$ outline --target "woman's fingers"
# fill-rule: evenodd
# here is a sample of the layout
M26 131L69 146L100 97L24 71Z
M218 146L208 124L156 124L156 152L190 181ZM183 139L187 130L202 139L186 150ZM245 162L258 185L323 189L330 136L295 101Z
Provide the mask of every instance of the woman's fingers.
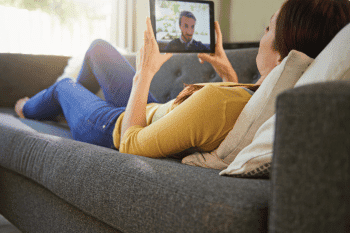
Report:
M150 42L154 44L152 45L157 45L156 39L155 38L153 29L150 18L148 17L147 16L146 23L147 27L148 39L152 41Z
M147 30L145 30L144 33L144 44L145 46L148 41Z
M171 53L165 54L163 55L159 53L159 48L154 35L152 27L150 18L148 17L147 16L146 23L147 27L145 31L144 32L144 44L142 48L140 49L139 62L139 71L149 73L149 72L153 73L157 72L164 62L171 58L172 54Z
M151 21L149 17L147 17L146 22L147 29L148 33L154 36L153 33L153 29L151 23Z
M151 27L150 23L148 19L149 19L148 16L146 22L147 26L146 30L144 32L144 46L149 45L150 41L150 40L154 39L152 37L153 30L152 29L152 25ZM153 36L154 38L154 35Z
M217 36L217 44L221 44L222 46L222 35L220 27L218 21L215 21L215 29Z
M203 64L204 62L205 61L211 63L214 59L215 58L211 55L203 53L199 53L201 54L198 54L198 58L200 59L200 63Z
M220 56L221 51L222 50L218 48L222 48L222 35L218 21L215 21L215 30L217 37L216 45L216 49L215 54L209 54L211 55L204 53L198 54L198 57L201 64L203 64L205 60L206 61L210 63L216 62L215 61L216 58Z

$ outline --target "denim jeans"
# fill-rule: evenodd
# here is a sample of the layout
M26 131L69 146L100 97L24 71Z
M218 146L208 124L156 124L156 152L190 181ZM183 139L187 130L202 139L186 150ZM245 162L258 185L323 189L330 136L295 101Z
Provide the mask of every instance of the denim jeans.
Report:
M76 82L69 78L63 79L50 87L40 92L28 100L23 109L24 116L29 119L42 120L52 120L58 115L63 112L74 139L80 141L111 148L114 148L112 134L117 119L125 110L131 91L133 79L135 71L120 53L112 46L108 43L102 40L97 40L92 43L85 56L82 68L79 74ZM100 86L105 97L105 101L101 99L93 93L97 91ZM148 103L158 102L149 92Z

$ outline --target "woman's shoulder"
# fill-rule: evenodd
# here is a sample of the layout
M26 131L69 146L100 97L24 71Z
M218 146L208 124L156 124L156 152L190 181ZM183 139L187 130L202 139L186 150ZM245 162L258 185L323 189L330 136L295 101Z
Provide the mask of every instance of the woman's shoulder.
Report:
M191 85L202 86L208 86L223 87L245 87L251 89L255 89L256 91L260 85L253 84L249 83L243 83L225 82L211 82L207 83L199 83L193 84Z
M246 86L244 85L216 85L208 84L203 87L200 91L205 96L208 98L212 98L220 100L227 99L229 100L233 98L238 98L249 99L254 93L255 92L251 90L251 85Z

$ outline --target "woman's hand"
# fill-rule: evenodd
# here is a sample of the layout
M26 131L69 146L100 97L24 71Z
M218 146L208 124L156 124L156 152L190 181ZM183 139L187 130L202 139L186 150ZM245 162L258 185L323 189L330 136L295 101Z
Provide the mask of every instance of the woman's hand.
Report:
M128 129L133 126L147 127L146 112L146 108L150 85L153 78L156 73L160 68L173 54L160 54L158 45L155 39L151 23L150 18L146 19L147 28L144 34L144 44L142 48L141 48L137 57L137 61L136 66L137 70L133 80L133 84L131 92L129 98L128 103L126 107L121 129L121 141L123 138L123 136Z
M140 50L137 56L136 69L136 76L140 76L144 78L152 79L153 77L164 63L171 58L172 54L160 54L158 45L156 40L154 36L154 33L152 28L151 21L148 16L146 20L147 28L144 34L144 45Z
M217 40L215 48L215 54L211 54L209 55L204 53L198 54L199 61L203 64L205 60L206 61L212 64L213 67L220 77L226 82L238 82L238 78L237 75L228 59L225 52L223 48L222 35L219 24L216 20L215 25L215 29L217 37Z

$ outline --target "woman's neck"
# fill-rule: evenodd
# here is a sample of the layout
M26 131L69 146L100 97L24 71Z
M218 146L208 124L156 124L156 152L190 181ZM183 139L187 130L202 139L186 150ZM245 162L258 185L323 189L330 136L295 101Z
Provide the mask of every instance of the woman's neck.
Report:
M257 82L254 84L258 85L261 85L265 78L266 78L266 74L265 76L261 76Z

